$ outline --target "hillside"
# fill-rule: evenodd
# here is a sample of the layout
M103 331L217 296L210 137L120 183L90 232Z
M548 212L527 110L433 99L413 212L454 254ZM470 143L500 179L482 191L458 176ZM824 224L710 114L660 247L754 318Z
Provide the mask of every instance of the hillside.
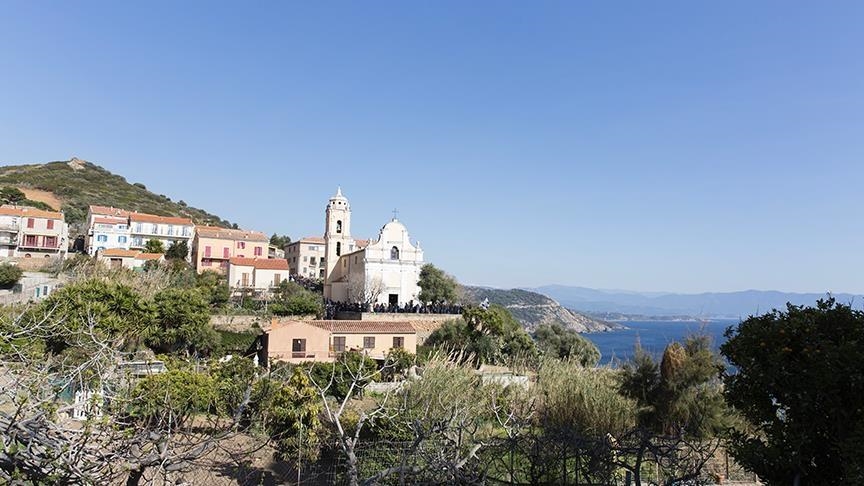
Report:
M788 301L796 305L814 305L818 299L824 299L828 294L808 293L795 293L772 291L750 290L735 292L688 294L662 293L645 293L616 290L602 290L556 285L552 285L531 289L557 300L567 307L585 312L653 316L694 316L706 318L737 318L767 312L774 308L783 309ZM856 308L861 308L862 299L856 295L844 293L832 294L840 303L852 303Z
M180 216L192 218L195 223L231 227L229 222L203 210L188 206L181 200L176 202L164 195L158 195L147 190L146 185L139 183L130 183L126 179L90 162L73 158L69 161L61 161L39 164L8 166L0 166L0 187L14 186L24 192L28 198L40 201L52 207L64 211L67 221L72 225L83 223L86 218L88 205L95 204L166 216Z
M541 324L550 324L555 322L579 332L602 332L621 327L621 325L598 320L562 307L557 301L537 293L519 289L504 290L491 288L466 286L464 289L466 298L470 301L479 302L488 298L490 303L498 304L508 309L518 321L519 320L529 332Z

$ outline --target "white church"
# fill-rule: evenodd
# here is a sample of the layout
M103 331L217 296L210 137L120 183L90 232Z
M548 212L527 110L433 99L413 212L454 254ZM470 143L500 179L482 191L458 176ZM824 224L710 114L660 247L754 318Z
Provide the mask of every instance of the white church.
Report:
M417 303L420 290L418 283L420 271L423 264L423 252L418 243L412 244L406 227L395 217L382 227L377 238L361 248L351 235L351 210L348 201L339 188L334 196L330 198L326 209L325 246L325 256L326 268L324 282L324 296L331 301L391 305L403 305L412 301Z

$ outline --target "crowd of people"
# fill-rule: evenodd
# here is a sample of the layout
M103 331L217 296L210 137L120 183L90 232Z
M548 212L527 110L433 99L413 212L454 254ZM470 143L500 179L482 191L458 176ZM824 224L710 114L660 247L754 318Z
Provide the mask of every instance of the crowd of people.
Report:
M462 314L462 305L443 303L434 303L430 304L418 303L411 301L401 305L395 304L346 303L327 300L325 303L325 319L335 319L338 312L365 312L386 313L441 314Z

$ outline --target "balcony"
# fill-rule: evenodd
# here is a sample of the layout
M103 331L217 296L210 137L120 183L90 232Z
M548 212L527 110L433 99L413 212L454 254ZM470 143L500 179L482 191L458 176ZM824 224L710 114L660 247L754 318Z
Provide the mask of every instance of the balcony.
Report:
M20 229L18 225L16 224L0 224L0 232L5 232L18 233Z
M61 248L59 244L56 244L52 246L38 243L22 243L18 245L20 249L25 249L48 250L58 250Z

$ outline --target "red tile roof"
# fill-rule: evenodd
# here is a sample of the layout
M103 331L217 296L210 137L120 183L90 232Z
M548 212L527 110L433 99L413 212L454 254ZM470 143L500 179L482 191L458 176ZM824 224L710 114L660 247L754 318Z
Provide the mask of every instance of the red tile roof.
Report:
M117 208L112 207L108 207L96 205L90 205L89 209L92 214L106 215L110 216L123 217L127 217L131 214L129 211Z
M135 258L139 260L157 260L162 259L164 255L160 253L144 253L142 252L138 254Z
M47 211L30 207L22 206L2 205L0 208L0 215L23 216L38 218L64 220L64 214L60 212Z
M387 333L416 334L415 328L408 322L371 321L355 320L317 320L315 321L304 321L304 322L329 331L333 333L357 334L366 333Z
M276 259L254 258L233 257L229 261L231 265L246 266L251 266L256 269L267 270L289 270L287 259Z
M110 225L119 224L125 224L127 220L123 219L114 218L98 217L94 217L94 223L99 224L112 224Z
M142 213L132 213L129 215L130 221L139 222L163 224L184 225L192 226L193 222L190 218L174 217L168 217Z
M199 226L195 228L199 237L236 240L258 241L263 242L269 242L269 238L261 232L241 230L237 229L231 229L209 226Z
M357 247L361 249L366 247L369 245L370 241L369 239L359 239L355 240Z
M311 236L310 236L302 238L302 239L298 241L301 243L308 243L323 244L325 243L325 239L323 237Z
M133 258L138 256L142 252L135 250L127 250L119 248L112 248L110 249L101 250L101 255L108 257L114 257Z

